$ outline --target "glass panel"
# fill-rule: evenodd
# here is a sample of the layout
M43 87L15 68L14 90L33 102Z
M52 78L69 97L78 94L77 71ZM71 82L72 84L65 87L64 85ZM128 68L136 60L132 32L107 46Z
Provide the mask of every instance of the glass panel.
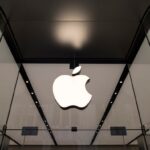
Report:
M28 91L24 82L21 75L19 73L18 81L16 87L16 89L14 95L13 104L11 108L10 114L7 126L8 129L22 129L23 126L36 126L40 128L41 129L46 129L46 128L37 109L31 97L31 95Z
M123 136L111 136L111 134L110 130L101 130L96 139L94 143L94 145L124 145L125 143L124 144Z
M111 110L105 121L103 126L102 129L110 129L111 126L123 126L127 128L128 129L141 129L140 119L139 119L137 107L136 106L134 94L132 89L131 82L129 76L127 76L126 79L123 84L121 89L120 90L116 99L112 106Z
M92 131L88 130L90 131L87 130L83 131L85 130L80 130L76 132L72 132L70 128L70 131L68 128L68 131L64 130L65 131L57 130L59 131L54 131L54 134L60 146L61 145L89 145L94 134L94 131L90 130Z
M9 130L9 128L6 132L6 134L16 141L20 144L23 145L24 141L24 137L20 134L22 133L21 130ZM13 145L14 143L13 141L13 144L10 140L9 146L10 144Z
M15 61L7 44L4 37L2 36L4 31L4 24L0 14L0 148L4 150L7 149L8 144L9 142L9 138L3 134L1 133L4 133L3 129L4 125L7 125L7 122L9 118L9 111L11 107L11 103L13 99L13 93L15 89L15 86L18 74L19 68Z
M149 147L149 133L150 123L150 119L149 114L150 116L150 108L149 110L150 103L150 99L149 101L150 95L150 57L150 46L148 42L147 38L145 38L141 46L133 63L131 67L130 68L130 76L132 81L133 87L135 94L138 107L140 115L141 122L143 127L143 131L144 137L140 138L139 139L140 144L142 143L141 141L147 142L145 143L143 143L144 147ZM148 36L149 39L150 32L149 30L147 34Z
M37 134L38 135L22 135L22 130L10 130L8 129L6 133L8 135L15 140L20 144L23 146L26 145L54 145L54 144L47 130L40 130L40 128ZM16 143L15 143L11 141L9 144L9 145L13 145L15 144L16 146Z
M3 37L0 43L0 126L2 127L6 122L10 106L10 105L12 98L15 85L18 73L19 68L18 67L9 49L4 38Z
M149 99L150 95L149 89L150 89L150 54L150 47L148 43L146 37L141 47L130 69L131 75L133 82L133 86L134 84L135 91L140 112L142 121L144 125L148 124L150 122L150 118L149 117L150 111L149 107L150 103Z

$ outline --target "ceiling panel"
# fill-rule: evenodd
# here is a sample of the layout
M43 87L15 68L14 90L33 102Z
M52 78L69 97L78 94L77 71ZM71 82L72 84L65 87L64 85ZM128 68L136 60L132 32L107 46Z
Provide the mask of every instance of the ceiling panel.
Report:
M48 62L54 62L58 61L62 59L71 59L76 52L76 57L84 59L85 58L92 59L94 58L105 62L124 63L127 59L126 57L128 53L131 44L139 24L140 19L150 2L146 0L112 0L114 1L102 0L75 0L34 0L30 1L24 0L1 0L0 4L6 13L8 17L13 30L15 36L20 48L22 56L21 60L24 62L44 62L46 58Z
M112 1L106 0L92 0L94 1L86 0L75 0L77 1L71 0L31 0L33 1L25 0L1 0L1 3L4 8L9 16L10 19L15 21L26 20L60 20L64 19L62 13L67 13L69 16L68 12L78 12L77 14L81 11L84 17L84 18L81 19L88 20L94 19L99 20L115 20L113 19L120 20L126 20L128 21L133 20L137 20L138 18L136 11L146 3L146 0L141 1L141 0L132 1L128 0L124 1L125 0L116 0ZM78 19L78 17L74 15L73 19ZM137 5L135 7L135 1ZM141 4L142 6L139 5Z
M21 52L23 59L29 60L30 59L40 59L69 58L73 58L75 54L75 58L87 58L112 59L125 60L127 54L131 44L132 40L137 28L137 24L133 22L75 22L49 22L34 21L30 22L11 22L11 25L15 34L15 36L19 44ZM78 34L78 37L75 32L71 34L80 40L73 38L71 44L68 40L69 43L64 44L63 39L67 38L67 37L59 35L58 30L62 30L66 28L64 27L70 28L75 30ZM83 33L78 33L79 27L83 29ZM71 31L66 30L66 34ZM81 37L85 35L87 37ZM83 39L84 41L82 45ZM79 47L77 47L78 45L79 43Z

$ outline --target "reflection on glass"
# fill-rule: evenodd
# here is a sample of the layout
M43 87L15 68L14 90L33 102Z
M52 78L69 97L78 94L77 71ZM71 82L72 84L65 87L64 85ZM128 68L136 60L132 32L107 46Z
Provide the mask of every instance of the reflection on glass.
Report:
M63 44L67 44L72 46L77 49L81 48L87 41L89 36L89 33L88 28L85 23L79 22L62 22L57 25L59 26L57 26L55 31L56 37L59 42Z
M58 18L60 22L56 25L54 33L56 39L59 43L67 45L70 45L77 49L82 48L83 45L88 41L90 32L90 28L88 24L85 21L87 17L83 12L77 11L71 12L73 11L65 11L59 14L61 15L58 15Z

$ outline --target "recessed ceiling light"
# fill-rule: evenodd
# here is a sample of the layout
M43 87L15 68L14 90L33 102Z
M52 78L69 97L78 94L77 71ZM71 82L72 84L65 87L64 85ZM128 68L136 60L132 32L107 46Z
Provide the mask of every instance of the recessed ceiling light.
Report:
M110 103L112 104L114 102L111 101Z
M31 92L31 96L32 95L35 93Z
M38 103L38 101L35 101L35 103Z
M124 83L122 82L124 81L120 81L120 84Z
M117 92L113 93L116 95L117 95Z
M29 83L28 79L26 82L27 83Z

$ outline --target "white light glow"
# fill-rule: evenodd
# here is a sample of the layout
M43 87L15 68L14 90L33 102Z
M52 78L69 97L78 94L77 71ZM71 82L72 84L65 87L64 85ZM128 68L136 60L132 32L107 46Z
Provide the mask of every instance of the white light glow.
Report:
M32 95L35 93L31 92L31 96Z
M68 75L62 75L55 79L53 86L53 93L55 98L57 102L61 107L66 108L72 106L76 106L80 108L83 108L88 105L92 97L92 95L88 93L85 86L87 82L89 79L89 77L85 75L70 76Z
M77 49L83 48L82 47L89 39L90 29L89 25L86 21L87 19L87 15L84 13L78 10L74 11L68 10L69 11L65 11L67 10L63 11L56 17L59 21L55 27L55 37L58 42L62 44L70 45Z
M55 35L58 41L63 44L67 44L72 46L77 49L81 48L87 41L89 36L89 32L87 27L85 23L81 22L62 22L60 23L56 26Z

